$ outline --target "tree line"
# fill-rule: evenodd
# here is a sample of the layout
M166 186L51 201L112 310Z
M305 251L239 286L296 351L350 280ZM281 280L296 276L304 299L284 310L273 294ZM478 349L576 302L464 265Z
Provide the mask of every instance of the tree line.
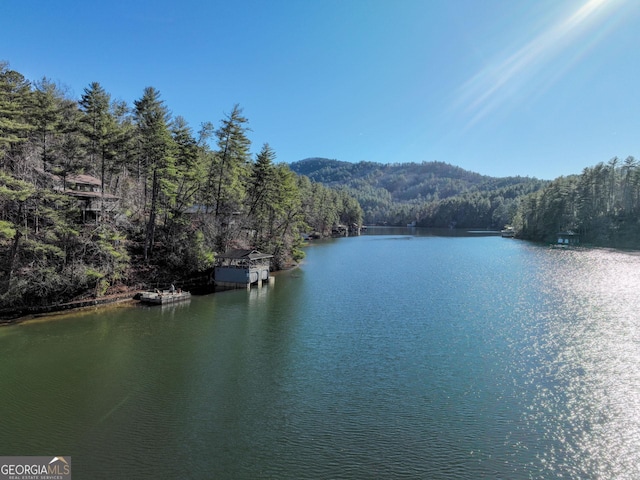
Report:
M527 177L511 177L499 178L482 175L442 162L381 164L373 162L352 163L320 158L310 158L292 164L291 169L329 186L344 188L358 200L363 209L365 224L405 225L415 222L417 226L443 228L455 227L466 228L501 228L512 221L517 209L520 197L538 190L549 182Z
M572 231L580 235L581 241L595 245L636 248L640 248L640 164L634 157L630 156L623 161L615 157L608 162L585 168L581 174L558 178L551 182L544 188L521 199L513 221L513 225L519 237L539 241L554 241L557 234L562 231Z
M276 163L276 152L266 143L255 156L251 154L248 121L238 104L216 125L205 121L196 132L183 117L172 115L157 89L148 86L132 105L115 99L96 81L87 86L79 99L70 98L63 87L46 78L32 82L4 62L0 64L0 280L0 307L15 307L22 304L53 303L88 295L103 295L121 288L183 278L211 269L216 254L231 248L255 248L274 255L275 269L302 259L301 232L314 232L327 236L336 224L361 224L363 213L358 202L343 189L337 191L293 172L286 164ZM95 201L100 205L91 222L81 221L77 198L69 194L70 181L82 173L99 179Z

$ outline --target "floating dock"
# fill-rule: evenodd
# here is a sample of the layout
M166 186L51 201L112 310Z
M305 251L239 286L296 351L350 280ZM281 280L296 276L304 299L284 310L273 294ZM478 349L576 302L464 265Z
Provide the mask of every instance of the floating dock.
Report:
M163 291L159 292L142 292L139 302L152 305L164 305L178 302L187 300L191 298L191 292L180 292Z

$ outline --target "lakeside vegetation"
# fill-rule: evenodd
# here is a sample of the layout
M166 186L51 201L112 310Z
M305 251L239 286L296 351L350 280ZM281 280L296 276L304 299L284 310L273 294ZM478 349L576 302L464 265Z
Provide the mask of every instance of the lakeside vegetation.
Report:
M526 177L493 178L441 162L382 164L371 162L352 163L315 157L290 164L276 163L276 152L266 143L254 157L250 152L249 123L238 104L215 125L207 121L196 132L182 116L172 114L156 89L148 86L132 105L113 98L97 81L88 85L79 99L71 98L64 88L46 78L32 82L0 61L0 309L18 309L27 305L48 305L173 282L197 282L209 276L217 254L232 248L254 248L273 255L276 270L301 260L302 232L328 236L336 225L384 224L435 227L499 229L510 223L519 238L552 242L559 231L575 231L586 244L640 249L640 164L632 157L585 168L582 173L549 181Z
M205 122L196 132L180 115L173 115L156 88L147 87L133 105L114 99L97 81L87 86L79 99L71 98L61 86L46 78L31 82L5 62L0 64L0 309L55 304L74 299L101 296L133 288L205 277L212 267L216 254L231 248L255 248L274 255L274 268L282 268L301 259L301 232L329 235L334 224L361 224L363 210L345 190L332 189L292 172L286 164L276 163L276 152L266 143L254 158L250 153L249 123L238 104L216 125Z
M482 175L442 162L382 164L371 162L360 162L355 164L322 158L311 158L291 164L292 170L313 180L335 188L344 188L359 201L363 209L365 224L406 225L415 221L417 226L443 228L455 227L462 228L501 228L512 220L518 207L518 199L524 195L537 191L549 182L527 177L513 177L499 178Z
M580 235L581 242L599 246L640 249L640 165L634 157L630 156L623 161L615 157L606 163L602 162L592 167L585 168L581 174L557 178L538 191L520 199L519 207L512 221L518 237L539 241L553 241L557 231L572 231Z
M548 181L525 177L498 178L481 175L441 162L386 164L370 162L351 163L321 158L311 158L291 164L292 170L328 186L345 189L359 201L363 209L365 223L372 224L406 225L413 222L421 227L502 229L506 225L511 225L519 238L545 242L555 242L560 231L572 231L580 236L582 244L628 248L640 248L640 163L630 155L623 161L615 157L608 162L585 168L582 173Z

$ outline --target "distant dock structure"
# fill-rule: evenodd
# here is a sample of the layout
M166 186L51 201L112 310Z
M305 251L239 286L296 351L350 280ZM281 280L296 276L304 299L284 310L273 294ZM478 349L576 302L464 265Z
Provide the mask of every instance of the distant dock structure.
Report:
M249 288L253 285L262 286L264 282L273 283L274 277L270 276L270 265L273 255L262 253L256 250L242 249L235 249L216 256L216 264L214 268L214 280L216 288L220 287L222 289Z
M569 230L570 231L565 231L557 233L557 245L562 246L575 246L580 244L580 238L579 234Z
M501 236L504 238L514 238L515 236L515 229L511 226L505 226L501 231Z

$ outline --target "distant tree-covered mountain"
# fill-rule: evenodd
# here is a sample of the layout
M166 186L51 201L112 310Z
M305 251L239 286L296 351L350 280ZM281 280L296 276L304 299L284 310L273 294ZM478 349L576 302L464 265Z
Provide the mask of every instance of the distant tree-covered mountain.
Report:
M511 221L517 209L519 197L537 191L548 183L534 178L516 176L500 178L483 175L442 162L384 164L372 162L353 163L322 158L310 158L290 164L291 170L327 186L344 189L358 200L363 208L365 223L382 223L401 225L416 221L417 225L435 227L485 227L500 228Z

